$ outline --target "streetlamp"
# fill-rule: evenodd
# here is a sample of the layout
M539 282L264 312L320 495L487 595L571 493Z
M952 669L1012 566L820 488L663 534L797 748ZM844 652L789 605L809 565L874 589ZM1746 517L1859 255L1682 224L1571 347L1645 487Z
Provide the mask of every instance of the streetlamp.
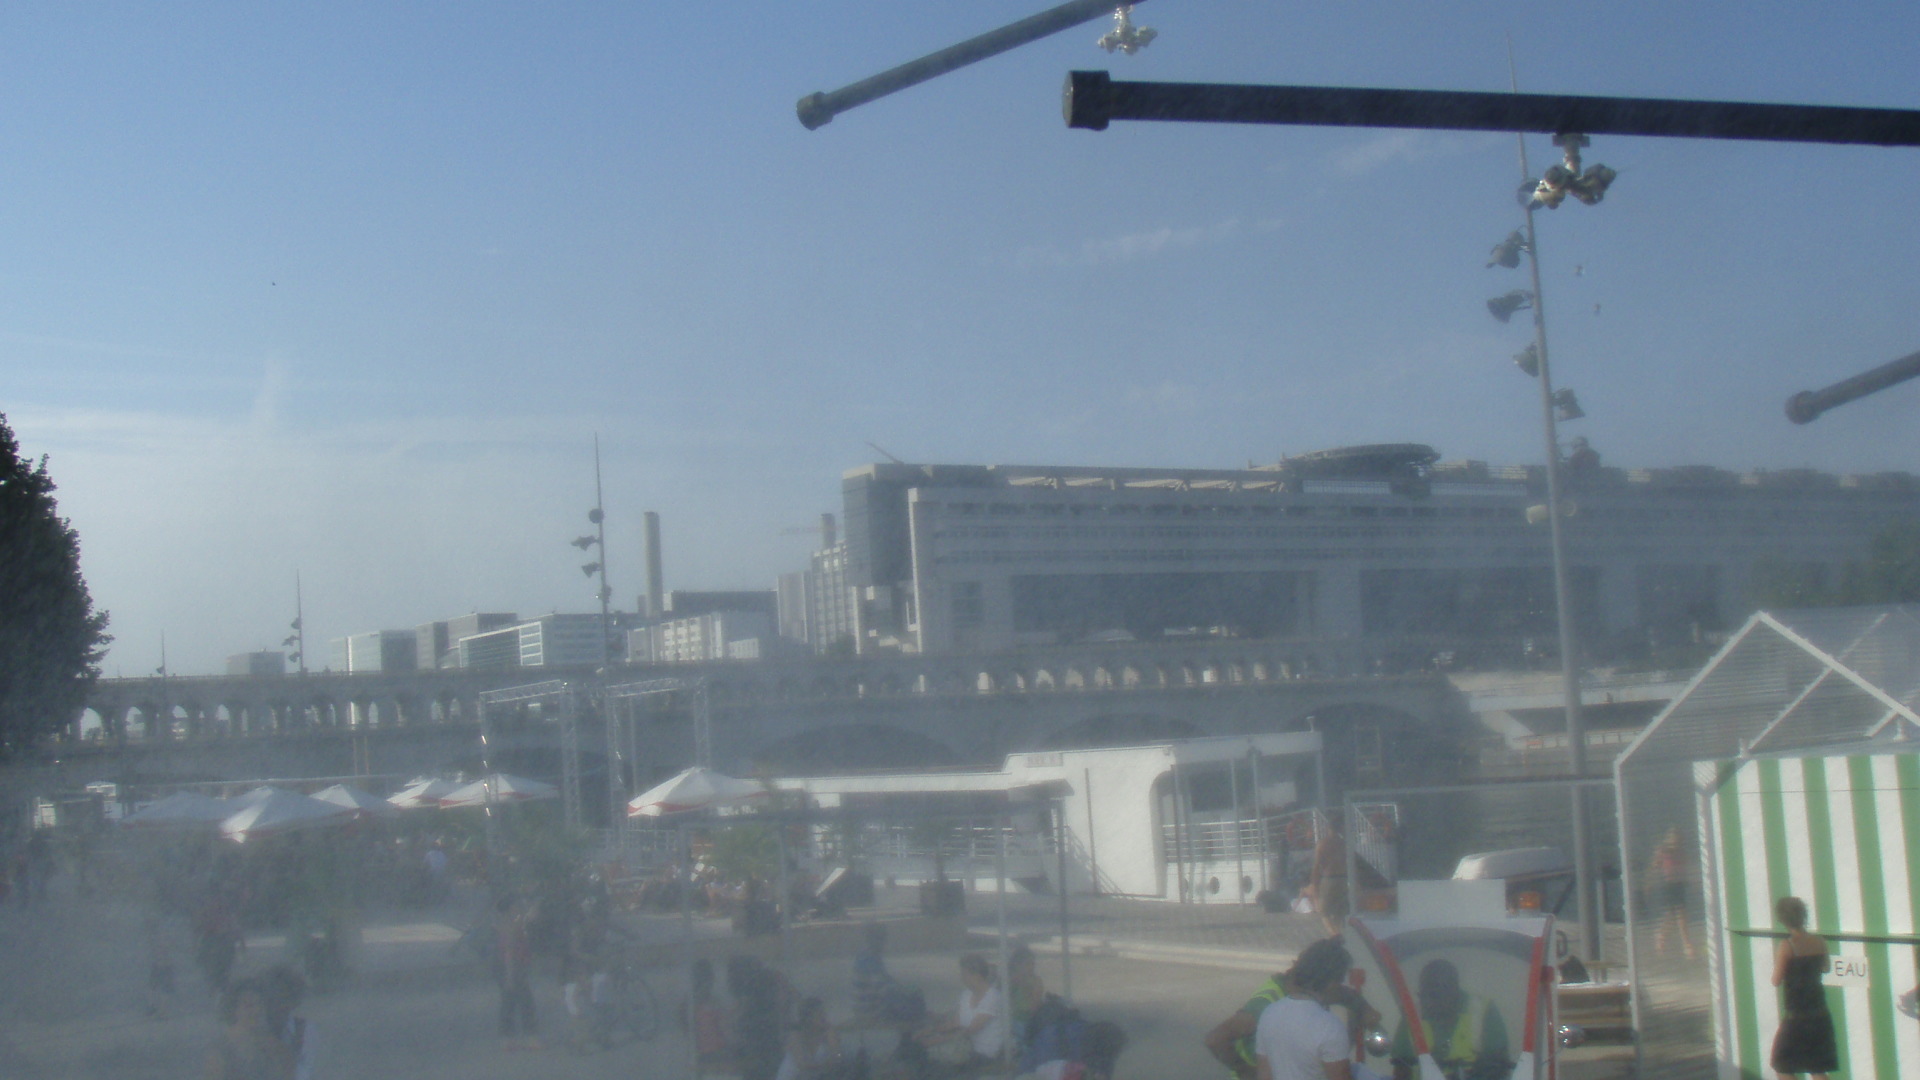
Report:
M1524 231L1515 231L1493 248L1488 267L1516 268L1523 254L1529 267L1531 290L1514 290L1488 301L1489 312L1503 324L1521 309L1533 312L1534 341L1514 358L1517 367L1538 382L1546 451L1547 506L1552 568L1571 772L1577 781L1572 796L1577 917L1581 925L1583 954L1590 961L1599 959L1601 950L1600 913L1595 896L1590 812L1584 790L1578 783L1587 776L1586 737L1579 693L1576 648L1564 532L1564 495L1557 425L1585 416L1571 389L1554 390L1550 365L1535 222L1536 208L1556 209L1569 194L1586 206L1600 202L1617 173L1604 165L1583 166L1579 152L1591 142L1585 135L1564 132L1553 139L1563 151L1563 161L1549 168L1538 181L1532 179L1523 136L1517 140L1523 181L1518 195L1525 217Z
M303 676L308 672L305 661L303 606L300 575L296 571L296 616L289 626L294 632L283 640L283 647L290 647L294 650L291 656L297 667L299 674Z
M603 489L599 443L597 433L594 438L595 487L596 505L587 512L587 519L596 528L594 533L576 538L570 543L584 552L598 546L599 558L581 566L582 573L589 578L598 575L600 618L599 630L600 650L598 674L603 682L610 668L612 657L610 604L612 593L607 576L607 550L605 542ZM624 811L626 799L624 778L621 774L618 731L609 704L603 699L601 709L607 732L607 781L611 811L610 824L618 829Z

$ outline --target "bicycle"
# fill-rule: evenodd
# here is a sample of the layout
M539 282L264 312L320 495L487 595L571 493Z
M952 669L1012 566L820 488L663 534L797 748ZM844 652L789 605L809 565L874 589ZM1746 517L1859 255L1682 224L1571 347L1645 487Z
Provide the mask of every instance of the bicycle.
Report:
M649 1042L657 1035L660 1021L658 1002L638 963L623 959L615 961L595 990L584 1028L572 1042L576 1053L586 1053L593 1049L608 1049L631 1042Z

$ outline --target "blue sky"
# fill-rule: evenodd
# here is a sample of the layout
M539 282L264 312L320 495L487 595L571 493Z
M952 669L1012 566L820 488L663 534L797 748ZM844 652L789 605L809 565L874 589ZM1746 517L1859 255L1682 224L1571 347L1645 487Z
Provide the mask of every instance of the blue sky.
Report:
M152 670L164 631L174 671L214 671L225 654L278 643L302 572L314 639L475 610L585 610L592 599L569 546L592 499L590 436L603 439L614 586L627 605L637 591L639 511L663 513L670 587L760 586L804 560L808 538L781 532L837 508L840 471L874 458L868 439L909 460L1220 466L1362 441L1429 441L1449 457L1526 463L1542 457L1532 385L1508 363L1528 331L1488 319L1483 300L1522 284L1520 273L1482 269L1487 248L1519 223L1513 139L1492 135L1124 123L1098 134L1063 127L1057 91L1073 67L1144 79L1505 90L1510 33L1524 90L1920 108L1920 18L1910 4L1433 3L1152 0L1135 14L1162 37L1133 59L1095 50L1095 23L848 113L814 133L795 122L792 103L1039 9L1045 0L828 0L812 4L19 5L0 14L0 399L29 454L48 454L98 602L114 614L109 674ZM1781 419L1785 396L1920 349L1914 151L1600 138L1587 156L1622 173L1605 203L1543 215L1541 241L1558 382L1576 388L1590 416L1576 427L1614 464L1915 470L1920 389L1899 388L1798 429Z

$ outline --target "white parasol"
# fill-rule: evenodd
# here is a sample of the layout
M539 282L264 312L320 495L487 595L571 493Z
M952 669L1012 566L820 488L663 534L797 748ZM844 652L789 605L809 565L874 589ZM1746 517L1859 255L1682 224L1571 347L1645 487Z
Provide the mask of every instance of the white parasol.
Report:
M685 770L633 799L627 804L629 817L652 817L742 803L768 794L759 783L728 776L698 766Z
M489 803L500 804L558 798L559 792L555 786L537 781L502 773L497 773L460 788L442 797L438 804L447 808L481 806Z
M394 817L400 813L399 807L359 789L345 784L337 784L314 793L313 798L345 807L358 812L360 816L374 818Z
M236 808L232 801L212 797L196 792L182 790L151 803L123 819L121 825L128 827L146 829L183 829L199 827L212 827L232 814Z
M256 799L253 804L234 813L220 824L220 831L223 836L239 842L296 830L346 824L356 816L349 808L292 792L277 789Z
M459 786L450 781L436 778L418 778L405 788L389 797L386 801L399 809L438 808L441 799L457 790Z

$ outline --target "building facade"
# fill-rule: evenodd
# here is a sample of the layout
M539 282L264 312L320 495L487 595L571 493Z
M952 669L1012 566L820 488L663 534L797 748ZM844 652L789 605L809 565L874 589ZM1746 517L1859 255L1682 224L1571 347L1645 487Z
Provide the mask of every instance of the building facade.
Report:
M689 663L713 660L740 659L758 659L770 656L774 651L768 642L775 637L774 618L765 611L734 611L713 612L677 618L666 618L652 625L633 629L627 633L629 661L635 663Z
M330 640L330 668L335 671L350 673L399 672L415 670L417 666L416 633L408 629L364 632Z
M284 675L286 671L286 654L279 651L265 650L231 655L226 660L226 674L233 676L267 677Z
M1193 636L1453 639L1551 646L1555 626L1549 534L1539 506L1544 501L1544 468L1436 462L1437 453L1420 446L1359 447L1244 470L870 464L843 476L845 538L834 558L843 577L833 601L844 605L859 651L993 652L1026 646ZM1574 511L1566 524L1573 606L1584 640L1600 650L1694 639L1739 623L1770 576L1829 578L1893 522L1920 519L1920 481L1907 474L1836 476L1805 471L1738 474L1707 467L1631 470L1603 468L1589 451L1568 462L1566 487Z

